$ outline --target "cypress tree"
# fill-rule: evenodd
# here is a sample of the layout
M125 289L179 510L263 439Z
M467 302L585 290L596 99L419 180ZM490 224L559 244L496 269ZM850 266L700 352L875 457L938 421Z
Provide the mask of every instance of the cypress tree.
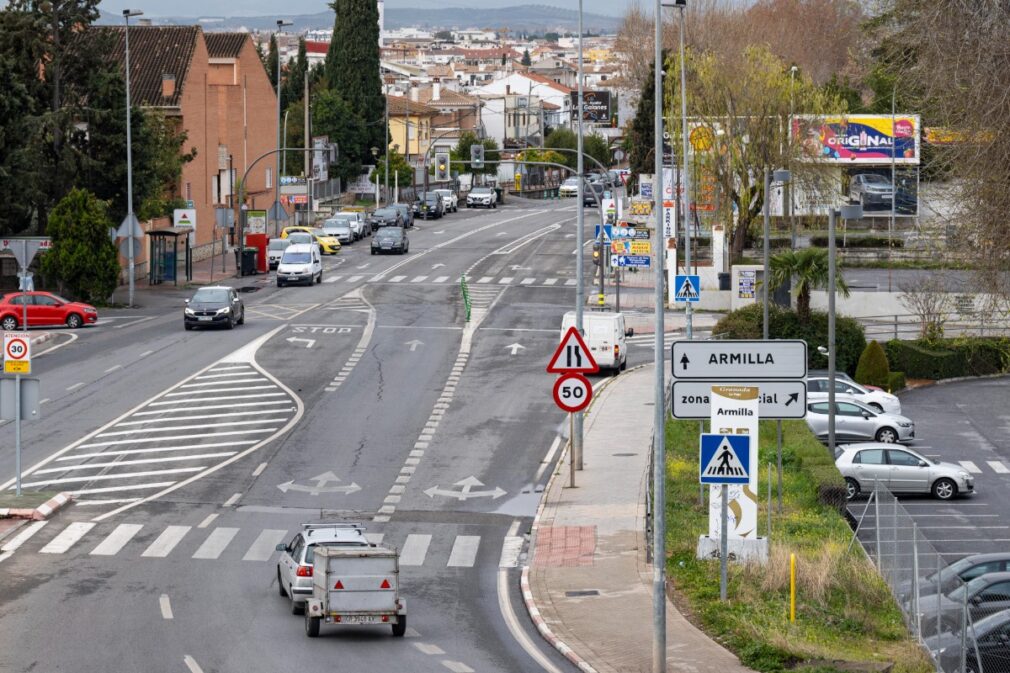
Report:
M336 14L333 34L326 60L326 75L330 86L350 107L365 126L366 132L361 152L369 152L374 145L384 152L386 146L384 128L384 101L380 75L378 10L376 0L335 0L329 4Z
M270 38L268 54L265 64L265 68L271 85L276 89L277 85L277 72L279 55L276 35L272 34Z

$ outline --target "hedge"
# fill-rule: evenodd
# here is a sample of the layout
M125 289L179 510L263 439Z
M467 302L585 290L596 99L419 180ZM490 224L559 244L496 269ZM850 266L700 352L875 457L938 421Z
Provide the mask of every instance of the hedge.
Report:
M935 341L931 342L890 340L884 348L891 366L912 378L936 380L970 376L981 376L1007 372L1010 364L1010 339L971 337Z
M887 390L892 393L899 391L905 388L906 385L905 372L895 372L893 371L888 373Z
M899 238L892 239L889 245L889 239L884 236L851 236L841 237L836 234L836 247L841 248L903 248L904 244L904 240ZM827 236L812 236L810 239L811 245L818 247L827 248L829 240Z

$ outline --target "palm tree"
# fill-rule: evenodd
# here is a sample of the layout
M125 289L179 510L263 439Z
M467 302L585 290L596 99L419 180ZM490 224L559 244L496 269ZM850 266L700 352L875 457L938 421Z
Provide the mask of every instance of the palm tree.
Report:
M793 288L797 298L797 314L803 321L810 317L810 294L813 289L826 289L828 282L828 251L820 248L806 248L799 250L786 250L772 257L770 261L770 288L774 290L792 280L796 281ZM849 289L841 275L836 274L836 289L845 297L849 297Z

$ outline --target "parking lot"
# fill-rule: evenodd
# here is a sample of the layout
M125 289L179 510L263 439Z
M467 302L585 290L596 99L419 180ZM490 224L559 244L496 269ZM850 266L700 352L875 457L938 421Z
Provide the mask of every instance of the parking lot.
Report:
M912 390L901 395L902 413L915 421L917 439L909 446L927 457L960 465L975 478L975 494L945 502L935 500L929 496L900 496L901 504L913 518L923 536L928 539L948 563L970 554L1004 551L1010 547L1010 446L1010 406L1006 403L1010 392L1010 377L967 381ZM867 499L861 498L851 502L849 510L858 520L867 507ZM872 526L873 508L871 503L865 524Z

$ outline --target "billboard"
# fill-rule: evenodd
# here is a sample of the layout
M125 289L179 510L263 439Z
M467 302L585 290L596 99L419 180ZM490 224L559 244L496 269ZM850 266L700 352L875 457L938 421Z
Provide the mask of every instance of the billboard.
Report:
M610 115L610 91L583 91L583 105L582 118L584 122L610 125L611 120ZM578 92L571 92L572 100L572 109L578 109Z
M848 115L822 116L802 115L793 117L790 131L793 141L801 144L802 156L810 160L839 164L891 164L893 155L895 164L919 165L920 119L918 115L902 115Z

